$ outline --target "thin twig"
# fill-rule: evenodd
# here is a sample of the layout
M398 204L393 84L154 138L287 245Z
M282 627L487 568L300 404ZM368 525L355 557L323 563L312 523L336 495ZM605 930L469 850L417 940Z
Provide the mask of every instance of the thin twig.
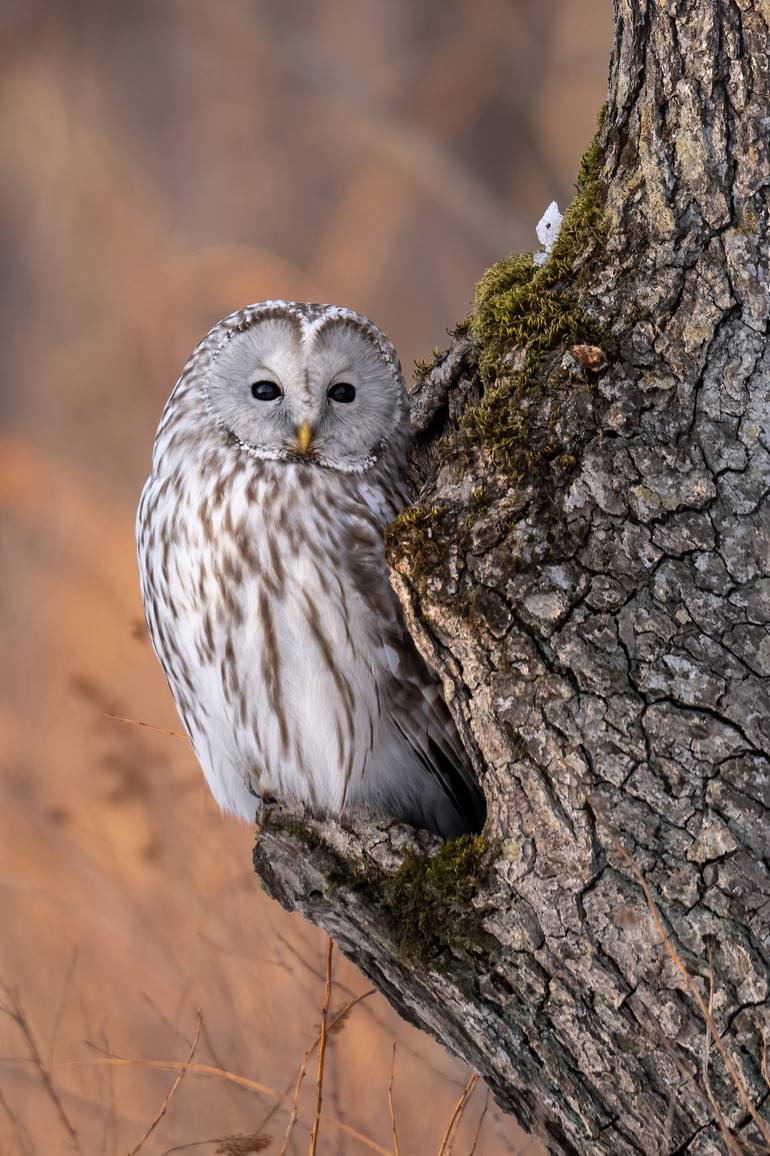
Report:
M175 1153L188 1150L194 1148L219 1143L220 1137L207 1138L207 1139L192 1141L170 1147L163 1151L159 1156L171 1156Z
M650 915L667 952L674 965L682 977L688 992L696 1004L707 1026L713 1035L713 1039L740 1099L757 1127L764 1141L770 1146L770 1128L758 1113L746 1090L741 1077L719 1033L710 1011L679 954L671 941L646 880L632 858L616 837L610 832L610 838L614 848L629 866L643 893Z
M343 1028L352 1009L360 1003L372 996L376 994L376 989L370 988L364 992L357 996L350 999L329 1021L328 1030L328 1035L336 1034ZM320 1034L317 1038L316 1043L320 1042Z
M202 1063L171 1060L154 1060L127 1058L116 1056L104 1056L90 1060L76 1060L57 1063L57 1067L93 1066L102 1065L118 1067L143 1067L153 1069L172 1071L179 1071L184 1067L191 1074L211 1076L258 1093L272 1099L278 1099L280 1094L274 1089L255 1080L233 1073L226 1069Z
M78 956L77 947L72 953L65 977L55 1015L49 1047L47 1065L49 1070L53 1065L58 1034L68 993L71 985Z
M315 1156L320 1122L323 1093L323 1085L325 1058L328 1029L328 1011L330 1002L332 985L333 940L329 936L326 957L326 977L324 994L321 1012L321 1020L316 1081L316 1101L315 1112L308 1151L310 1156Z
M478 1082L479 1077L474 1072L470 1077L451 1115L438 1152L438 1156L447 1156L454 1132L457 1126Z
M712 1090L709 1072L710 1054L710 1047L712 1035L710 1025L707 1020L702 1061L702 1077L707 1096L723 1139L728 1156L739 1156L735 1144L720 1108L715 1098ZM708 1007L709 1017L713 1016L714 974L712 955L709 951L709 990Z
M22 1121L12 1109L2 1093L2 1089L0 1087L0 1108L2 1108L7 1116L16 1134L20 1149L24 1156L33 1156L33 1144L28 1130Z
M294 1091L291 1111L279 1156L286 1156L291 1136L298 1117L299 1107L299 1096L309 1060L313 1052L320 1042L320 1032L307 1049L301 1062L294 1085ZM331 1020L327 1029L330 1035L339 1027L343 1026L349 1014L356 1005L375 994L375 988L370 989L348 1001L342 1008ZM258 1130L263 1131L273 1116L280 1108L286 1096L291 1089L290 1084L278 1103L273 1106L261 1122Z
M472 1146L469 1152L469 1156L475 1156L477 1147L484 1121L488 1110L490 1098L490 1091L487 1089L483 1107L479 1118Z
M400 1149L395 1116L393 1097L393 1088L395 1069L395 1065L397 1042L394 1040L393 1044L391 1065L388 1086L388 1100L391 1123L392 1127L393 1147L394 1156L400 1156Z
M271 938L279 942L284 949L290 955L306 970L318 978L323 978L323 974L320 969L315 968L280 931L277 926L270 924ZM432 1062L421 1052L407 1043L402 1039L400 1043L401 1051L406 1052L417 1059L424 1069L440 1078L444 1079L444 1072L438 1065ZM389 1029L389 1025L385 1018L379 1015L370 1007L365 1013L377 1027L384 1031ZM306 984L301 981L293 968L286 962L285 965L293 977L305 992L309 990ZM351 991L338 977L335 981L335 990L345 993Z
M112 712L104 710L102 715L115 721L119 721L123 723L145 728L150 729L165 735L187 740L187 736L183 733L169 730L160 726L132 718L121 716Z
M136 1156L162 1119L166 1113L172 1100L187 1072L188 1066L193 1059L199 1043L203 1021L202 1013L198 1009L198 1018L194 1037L187 1060L179 1071L153 1120L139 1141L130 1151L128 1156Z
M110 1071L104 1073L107 1090L108 1111L104 1115L104 1130L103 1153L109 1153L115 1144L116 1124L114 1073ZM109 1052L109 1043L106 1033L102 1028L101 1036L105 1051Z
M188 1074L213 1077L257 1093L275 1101L282 1101L284 1094L255 1080L231 1072L225 1069L195 1062L187 1064L183 1061L147 1060L107 1056L91 1060L60 1062L56 1067L73 1066L107 1065L117 1067L143 1067L162 1070L179 1071L185 1067ZM391 1152L351 1126L332 1116L322 1112L324 1122L354 1139L372 1151L384 1156L392 1156Z
M295 1084L291 1112L284 1135L279 1156L285 1156L288 1151L291 1136L299 1114L299 1095L310 1057L316 1045L314 1042L305 1052L298 1071ZM273 1111L277 1110L279 1103Z
M49 1070L43 1061L24 1010L18 991L3 984L2 989L6 1002L0 1002L0 1011L8 1016L17 1026L24 1037L32 1061L38 1070L42 1083L73 1146L78 1153L82 1153L77 1133L67 1113L63 1103L55 1087Z

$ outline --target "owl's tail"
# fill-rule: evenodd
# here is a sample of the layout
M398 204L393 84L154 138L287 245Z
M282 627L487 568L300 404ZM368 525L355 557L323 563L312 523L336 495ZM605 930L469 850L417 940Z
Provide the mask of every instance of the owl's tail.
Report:
M438 742L428 737L429 760L424 761L430 776L421 785L423 789L415 802L415 817L408 820L414 825L431 831L445 839L451 839L467 834L478 834L483 830L487 812L485 797L464 763L454 759Z
M468 766L456 731L443 699L432 705L434 716L426 732L409 732L405 724L414 718L394 718L395 728L403 744L400 763L402 778L398 785L404 791L399 810L400 817L414 826L429 830L445 839L480 833L486 820L486 801ZM405 747L411 757L404 758Z

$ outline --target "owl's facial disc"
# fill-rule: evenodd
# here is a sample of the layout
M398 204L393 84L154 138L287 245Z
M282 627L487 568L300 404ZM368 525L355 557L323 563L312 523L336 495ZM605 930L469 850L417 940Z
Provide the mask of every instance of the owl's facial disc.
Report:
M406 415L404 386L396 363L387 358L379 342L365 327L334 315L326 323L303 330L300 320L290 315L261 319L248 329L234 332L213 359L205 387L215 417L258 457L276 460L300 460L345 472L361 470L372 464L396 428L404 430Z

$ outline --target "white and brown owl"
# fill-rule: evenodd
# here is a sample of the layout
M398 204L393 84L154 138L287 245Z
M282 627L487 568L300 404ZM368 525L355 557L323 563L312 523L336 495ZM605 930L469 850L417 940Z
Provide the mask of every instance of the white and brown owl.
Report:
M395 348L369 320L345 308L275 301L249 306L220 322L193 352L165 408L155 440L151 474L142 493L136 524L141 586L149 630L184 724L213 794L223 808L251 820L262 799L298 801L322 816L360 809L396 817L448 837L482 828L485 808L436 678L415 648L388 580L382 530L409 502L404 472L409 438L408 400Z

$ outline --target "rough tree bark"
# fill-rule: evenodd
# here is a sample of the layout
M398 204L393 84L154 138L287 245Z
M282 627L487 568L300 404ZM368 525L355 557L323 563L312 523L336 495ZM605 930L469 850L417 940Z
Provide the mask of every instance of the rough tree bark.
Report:
M770 185L770 5L764 0L617 0L608 104L593 155L587 235L585 211L544 292L556 322L527 350L527 325L512 322L510 286L533 286L533 271L502 268L503 291L486 321L457 333L449 351L424 373L414 392L416 506L388 534L394 580L419 646L444 677L450 701L489 802L488 838L437 851L433 839L387 823L321 824L278 809L265 817L255 848L255 867L270 894L328 930L401 1012L467 1060L526 1129L540 1130L553 1154L723 1153L727 1126L747 1145L762 1132L752 1111L769 1120L770 1085L762 1071L763 1036L770 1035L770 703L770 561L768 193ZM709 1042L698 996L710 1003L722 1046ZM669 938L667 946L650 914L651 899ZM567 351L581 338L596 349ZM744 1086L738 1094L725 1055Z

